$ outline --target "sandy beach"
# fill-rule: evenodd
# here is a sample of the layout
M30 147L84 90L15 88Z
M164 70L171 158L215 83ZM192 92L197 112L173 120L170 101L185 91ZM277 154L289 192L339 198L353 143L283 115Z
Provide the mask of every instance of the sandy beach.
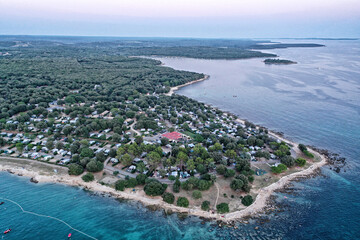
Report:
M170 91L164 95L169 96L170 96L174 94L175 92L176 91L183 87L199 82L203 81L208 79L210 77L207 75L204 76L206 77L199 79L195 80L181 85L179 85L175 87L170 88Z

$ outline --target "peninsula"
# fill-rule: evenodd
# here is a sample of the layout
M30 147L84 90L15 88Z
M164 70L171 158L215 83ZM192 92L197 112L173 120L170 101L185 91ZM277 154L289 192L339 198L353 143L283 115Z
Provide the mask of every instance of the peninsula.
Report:
M127 49L120 49L119 55L115 54L112 43L96 43L96 49L90 43L74 44L54 43L45 41L7 42L0 42L0 51L10 53L1 56L0 69L1 112L0 117L0 170L30 177L33 182L56 182L83 187L90 190L110 194L115 197L140 201L147 205L155 205L173 211L184 212L194 215L222 220L231 220L253 214L265 208L267 200L273 191L282 187L292 179L309 174L327 162L325 157L304 145L289 141L265 128L243 120L232 114L174 93L177 89L210 78L204 74L175 70L161 65L159 61L122 55ZM139 47L140 56L144 51Z

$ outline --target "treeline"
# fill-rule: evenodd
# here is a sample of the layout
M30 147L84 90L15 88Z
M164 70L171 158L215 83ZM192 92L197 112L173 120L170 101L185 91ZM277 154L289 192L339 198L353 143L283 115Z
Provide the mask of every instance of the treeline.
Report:
M169 91L170 87L178 85L204 77L203 74L194 73L183 71L177 71L170 68L159 66L160 62L151 59L133 58L121 56L110 56L84 57L80 53L75 51L74 55L64 56L55 49L53 49L46 54L50 56L30 57L26 55L26 51L20 56L16 56L4 58L0 61L0 119L10 117L18 113L33 109L40 106L46 108L49 102L59 99L65 99L65 103L72 104L77 103L110 102L121 102L127 100L133 100L139 98L141 94L152 93L156 92L161 93Z

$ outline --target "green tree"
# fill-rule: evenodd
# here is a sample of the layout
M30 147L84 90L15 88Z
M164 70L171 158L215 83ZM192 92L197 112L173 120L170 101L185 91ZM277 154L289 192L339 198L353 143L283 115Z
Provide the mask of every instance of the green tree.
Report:
M231 183L230 184L231 189L233 189L235 191L241 189L242 189L243 185L244 187L244 182L240 179L233 179Z
M295 162L296 162L297 165L301 167L305 166L306 162L307 161L303 158L297 158Z
M208 201L203 201L201 205L201 209L204 211L208 211L210 208L210 202Z
M88 164L87 162L86 169L90 172L98 172L102 170L103 170L104 166L103 163L95 160L91 160Z
M241 201L243 205L248 206L249 206L253 203L253 199L251 195L247 195L241 199L243 200Z
M290 167L294 166L295 162L295 159L292 157L287 155L281 158L281 163L287 165L285 166Z
M221 175L224 175L225 174L227 170L226 166L222 165L218 165L216 168L216 172Z
M307 147L303 144L299 144L298 147L302 152L303 152L307 151Z
M221 203L217 205L216 204L217 212L221 214L229 212L229 205L226 203Z
M121 161L124 166L126 166L126 167L131 165L133 160L131 156L129 154L125 154L121 157Z
M83 181L88 182L90 182L94 180L94 175L91 173L86 173L86 174L82 176Z
M181 168L182 168L182 167L184 164L185 163L188 161L188 155L182 151L180 151L177 156L176 162L179 164Z
M247 139L247 144L250 146L254 146L256 142L256 137L252 136L251 136Z
M171 204L173 204L175 200L175 198L174 194L167 192L165 192L162 196L164 202Z
M124 191L125 189L126 184L126 180L119 180L117 181L116 181L115 185L115 189L119 191Z
M277 173L278 174L283 172L287 170L287 166L283 164L279 164L277 167L273 166L272 165L271 169L273 173Z
M45 145L47 147L45 148L52 149L54 148L54 142L52 140L48 140Z
M233 150L228 150L225 152L225 156L231 159L235 159L236 155L236 152Z
M152 169L156 169L156 167L160 164L161 160L161 156L157 152L153 151L151 152L147 155L148 161L148 162L150 165Z
M264 141L260 139L256 139L255 145L259 147L263 147L264 145Z
M173 185L173 191L176 193L180 192L181 181L180 183L179 179L176 179Z
M73 127L72 127L68 125L64 127L62 131L63 131L64 135L68 136L73 130Z
M146 167L144 163L142 162L141 162L137 164L136 166L137 172L138 170L141 174L142 173L146 171Z
M183 207L187 207L189 206L189 202L187 198L185 197L179 197L177 200L177 206Z
M106 157L103 151L101 151L97 153L96 156L96 160L102 162L104 162L106 159Z
M219 144L218 142L214 144L214 150L217 151L222 151L223 147L220 143Z
M136 187L138 183L136 179L137 178L129 178L126 182L126 188L132 188Z
M248 160L244 159L240 159L236 162L235 169L236 167L236 171L240 172L245 171L249 171L250 169L250 162Z
M94 155L94 151L92 149L88 148L82 148L81 151L80 155L82 158L87 157L92 158Z
M16 143L16 146L15 144L17 151L22 152L24 148L24 147L23 143Z
M193 159L189 159L186 164L186 166L187 170L192 171L195 169L195 164Z
M194 190L192 194L192 196L194 199L198 199L202 198L202 193L198 190Z
M79 175L83 173L84 172L84 168L80 165L75 163L73 163L69 165L69 169L68 171L69 175Z
M144 190L147 195L152 196L158 196L162 195L165 191L167 187L167 185L166 184L162 184L158 181L156 180L154 180L149 182L144 186Z
M161 138L161 145L164 146L168 144L169 144L169 139L165 137Z
M137 175L136 178L137 181L139 185L144 185L147 178L147 175L141 173Z
M231 169L227 169L224 175L225 178L232 177L236 176L235 175L235 170Z

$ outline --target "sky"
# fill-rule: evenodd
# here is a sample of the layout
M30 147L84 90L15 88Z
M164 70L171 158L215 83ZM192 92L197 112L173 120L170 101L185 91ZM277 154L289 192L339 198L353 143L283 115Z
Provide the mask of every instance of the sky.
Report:
M7 35L61 35L84 36L112 36L135 37L193 37L216 38L268 38L291 37L360 37L360 0L23 0L0 0L0 34Z

